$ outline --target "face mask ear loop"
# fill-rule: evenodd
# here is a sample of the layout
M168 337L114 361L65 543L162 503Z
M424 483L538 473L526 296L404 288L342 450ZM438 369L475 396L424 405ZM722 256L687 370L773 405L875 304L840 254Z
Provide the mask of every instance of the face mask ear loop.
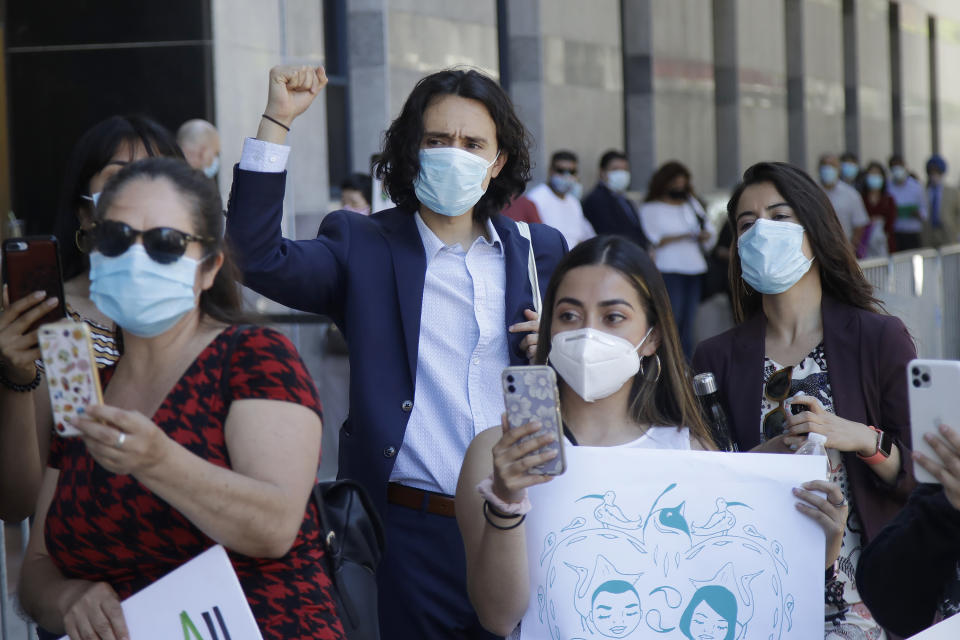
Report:
M655 326L650 326L644 337L642 339L636 346L634 349L634 352L637 352L643 345L648 338ZM641 355L641 367L642 365L642 357Z

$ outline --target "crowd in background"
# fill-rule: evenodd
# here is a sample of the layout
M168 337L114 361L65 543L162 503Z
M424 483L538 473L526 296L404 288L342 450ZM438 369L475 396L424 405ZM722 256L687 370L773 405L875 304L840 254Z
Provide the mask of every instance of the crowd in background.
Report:
M75 145L58 218L68 315L90 327L104 390L103 404L86 407L73 440L55 436L34 325L57 301L42 293L3 303L0 334L0 517L35 517L20 581L20 601L46 638L126 638L120 601L216 542L227 548L258 624L266 638L345 638L312 493L320 454L321 412L315 386L293 345L276 331L248 324L240 306L239 282L289 307L334 318L350 356L350 417L340 428L339 473L362 484L385 525L387 546L377 573L381 638L532 637L519 624L531 600L524 522L531 507L526 488L551 479L528 471L556 456L546 445L716 451L718 446L692 391L693 372L714 373L738 450L793 455L814 432L825 437L830 478L805 483L788 498L825 536L824 579L826 640L912 633L960 609L957 536L960 505L960 437L947 426L929 440L940 460L912 454L905 367L917 352L904 323L884 312L855 259L956 241L960 201L939 155L928 160L926 187L910 174L899 156L861 168L851 155L821 157L816 180L792 165L767 161L748 168L731 195L719 230L709 217L685 166L672 160L654 172L640 206L629 199L630 165L620 150L602 154L598 184L582 195L577 155L561 150L552 155L546 182L530 187L529 136L499 84L475 70L446 70L422 78L387 131L374 175L354 174L341 184L342 209L325 217L315 239L284 239L281 224L291 126L327 84L323 68L274 67L257 135L245 140L224 219L216 184L219 141L209 123L187 122L177 138L149 119L114 116L92 127ZM501 373L505 367L550 362L558 377L564 433L540 434L537 422L511 427L502 416ZM692 325L702 296L720 287L705 276L722 264L737 327L697 345ZM914 461L944 485L915 488ZM398 205L371 216L377 188ZM916 590L908 572L917 566L936 582ZM721 606L704 597L697 610L716 617ZM694 629L688 618L682 631L687 637L713 637ZM717 622L730 639L737 617Z

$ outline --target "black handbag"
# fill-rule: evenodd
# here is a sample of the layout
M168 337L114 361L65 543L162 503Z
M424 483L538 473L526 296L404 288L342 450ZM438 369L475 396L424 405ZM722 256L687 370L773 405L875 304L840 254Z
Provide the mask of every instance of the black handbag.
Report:
M379 640L376 569L381 559L384 547L384 536L382 523L364 488L353 480L343 479L335 481L317 483L312 492L317 506L325 551L326 570L333 584L333 595L338 614L348 640Z

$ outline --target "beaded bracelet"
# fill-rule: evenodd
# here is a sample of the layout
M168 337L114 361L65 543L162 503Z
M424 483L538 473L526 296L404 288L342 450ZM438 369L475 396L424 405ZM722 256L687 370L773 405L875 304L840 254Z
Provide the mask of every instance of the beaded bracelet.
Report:
M15 392L29 392L35 390L40 385L42 374L40 368L37 366L35 378L27 384L20 384L13 382L7 378L1 367L0 369L0 384Z
M484 517L488 524L489 524L496 529L504 531L514 529L520 526L524 522L526 515L524 514L515 514L509 515L500 513L485 500L484 499L483 508ZM491 511L496 516L505 519L515 519L517 521L507 526L505 526L495 523L490 516Z

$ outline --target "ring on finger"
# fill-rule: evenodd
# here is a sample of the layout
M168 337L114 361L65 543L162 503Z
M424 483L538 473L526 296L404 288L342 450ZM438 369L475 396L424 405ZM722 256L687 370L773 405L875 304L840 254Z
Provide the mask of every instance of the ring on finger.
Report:
M122 448L123 445L126 439L126 435L128 435L124 432L120 432L120 433L117 438L116 445L117 448Z
M849 504L846 498L842 498L841 502L837 503L830 502L831 505L837 508L842 508L846 506Z

